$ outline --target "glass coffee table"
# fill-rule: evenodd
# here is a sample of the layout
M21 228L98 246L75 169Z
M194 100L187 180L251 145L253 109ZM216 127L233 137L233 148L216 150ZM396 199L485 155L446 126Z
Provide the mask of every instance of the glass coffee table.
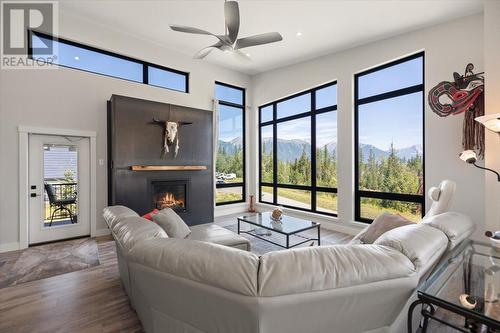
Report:
M283 214L280 222L276 222L271 219L271 212L263 212L245 216L238 217L238 222L237 226L239 234L245 233L270 243L287 249L292 248L310 241L317 241L317 246L321 245L320 240L320 223L284 215ZM286 240L284 245L264 237L256 232L256 230L241 230L241 223L247 223L266 230L284 235ZM306 237L298 234L311 229L317 229L317 238ZM291 245L290 240L290 236L296 236L299 240Z
M413 333L412 326L412 314L416 307L420 305L422 318L421 325L421 332L426 332L429 320L433 320L461 332L500 332L500 306L499 302L500 290L500 253L488 245L480 243L467 242L451 253L434 271L431 275L417 290L417 300L410 306L408 316L408 332Z

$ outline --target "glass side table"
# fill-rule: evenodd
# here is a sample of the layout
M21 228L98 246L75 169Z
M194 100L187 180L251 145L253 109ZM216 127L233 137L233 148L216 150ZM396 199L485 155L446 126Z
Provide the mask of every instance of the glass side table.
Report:
M499 302L500 284L500 252L483 243L466 242L453 251L449 257L440 264L429 277L417 290L417 300L410 305L408 316L408 332L413 333L412 324L412 315L416 307L420 305L422 318L421 325L421 332L426 332L429 320L434 320L462 332L500 332L500 306ZM451 316L438 317L435 312L438 307L446 313L459 318L464 322L462 327L447 320Z

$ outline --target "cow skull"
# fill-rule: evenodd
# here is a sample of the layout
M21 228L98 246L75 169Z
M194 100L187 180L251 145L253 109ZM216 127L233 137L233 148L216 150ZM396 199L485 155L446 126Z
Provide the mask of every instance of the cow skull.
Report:
M178 153L179 147L179 135L178 130L180 126L192 124L187 122L181 122L163 121L153 118L153 124L159 125L163 127L163 143L162 158L170 151L169 148L171 146L175 143L174 153L174 157L176 157Z

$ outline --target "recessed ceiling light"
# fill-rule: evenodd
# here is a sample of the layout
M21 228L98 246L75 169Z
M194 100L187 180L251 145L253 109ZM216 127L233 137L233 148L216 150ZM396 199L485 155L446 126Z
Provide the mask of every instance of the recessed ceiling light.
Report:
M246 53L246 56L250 57L251 55L248 53Z
M302 36L302 32L298 31L296 34L297 38L298 37Z
M74 57L75 60L79 60L80 58L77 56Z

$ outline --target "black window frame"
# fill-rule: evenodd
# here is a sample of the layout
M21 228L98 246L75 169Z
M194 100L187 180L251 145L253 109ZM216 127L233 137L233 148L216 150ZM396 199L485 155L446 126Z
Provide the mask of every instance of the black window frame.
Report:
M331 86L337 86L336 80L321 85L263 105L259 106L258 123L258 137L259 169L258 196L259 202L267 204L276 205L297 210L336 217L338 216L338 212L332 213L317 210L317 192L338 194L338 187L334 188L317 186L316 141L316 116L325 113L338 111L338 102L334 105L316 109L316 91ZM311 121L311 185L304 185L282 184L278 184L277 133L277 124L298 119L307 118L308 116ZM262 181L262 128L268 126L272 126L273 130L273 182L271 183ZM296 114L281 118L277 118L277 107L278 103L289 100L304 94L311 94L311 107L309 111ZM278 203L278 188L284 188L308 191L311 193L311 209L301 207L297 207ZM273 202L270 202L262 200L262 187L273 187ZM272 105L273 113L273 119L265 122L261 122L262 114L262 109Z
M354 187L354 203L355 221L366 223L372 223L372 219L361 217L361 198L367 198L382 199L407 202L420 204L422 208L422 218L425 213L425 51L422 51L367 70L354 75L354 174L355 178ZM422 194L412 194L394 193L375 191L360 190L359 183L359 106L370 103L386 100L411 94L419 92L422 93L422 165ZM415 85L382 93L359 99L359 78L366 75L403 63L410 61L418 58L422 58L422 83Z
M190 73L174 69L157 64L152 63L127 56L80 43L37 31L30 29L28 31L28 58L34 60L33 55L32 40L34 35L60 43L99 53L105 55L137 63L137 64L142 65L143 70L142 73L142 84L163 89L171 90L176 92L189 93L189 85ZM184 76L185 80L185 85L184 90L179 90L175 89L152 84L149 83L148 76L148 67L153 67L162 70ZM58 64L56 64L57 66L94 74L118 79L141 84L140 81L131 80L121 77L100 73L75 67Z
M238 108L242 110L242 147L243 179L241 183L216 184L216 189L220 188L241 187L242 189L242 200L237 200L227 201L216 203L216 206L221 206L238 203L246 202L246 90L245 88L233 85L218 81L215 81L214 92L216 85L219 85L242 91L242 103L244 104L239 104L222 100L218 100L219 105L230 106L228 107ZM214 168L216 172L216 164Z

